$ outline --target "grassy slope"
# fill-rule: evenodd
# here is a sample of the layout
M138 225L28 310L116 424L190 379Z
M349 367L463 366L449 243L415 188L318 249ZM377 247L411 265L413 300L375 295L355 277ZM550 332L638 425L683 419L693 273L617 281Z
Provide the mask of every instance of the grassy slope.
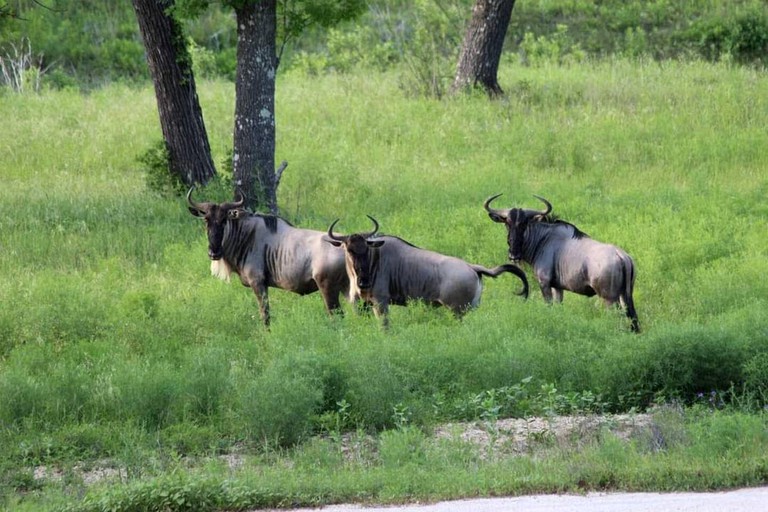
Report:
M448 405L465 396L514 384L529 376L565 391L603 392L616 408L624 397L678 396L724 389L745 379L744 366L766 351L768 157L764 121L768 113L768 84L763 73L702 64L613 63L567 68L504 67L501 80L511 99L491 104L480 96L443 102L402 98L394 75L361 75L311 78L284 76L278 84L278 158L290 161L279 193L284 214L300 225L323 230L337 216L344 230L367 229L366 212L378 217L384 231L398 234L419 245L488 265L502 263L506 253L503 230L490 222L480 207L485 196L502 191L508 205L538 206L531 193L550 198L557 212L596 238L622 245L635 259L639 269L636 300L644 335L631 336L621 315L604 312L593 300L567 295L563 307L546 308L536 292L526 304L510 295L518 285L505 276L487 283L482 307L458 324L447 314L420 307L394 309L390 335L379 332L373 319L350 316L337 323L326 321L320 299L272 291L274 330L268 335L258 324L253 296L239 285L227 286L208 276L203 229L179 201L157 200L144 191L134 158L159 137L152 90L111 87L86 96L65 92L3 97L0 116L11 124L0 146L0 304L0 383L4 485L26 479L31 466L110 457L139 477L167 470L150 452L199 454L269 435L296 440L317 426L316 411L337 414L336 400L348 401L344 426L392 426L395 406L420 425L456 414ZM233 88L225 83L205 83L199 89L216 158L223 159L230 139ZM359 493L385 499L422 494L398 488L389 494L353 470L351 478L372 483ZM474 490L455 487L445 495L514 491L480 481ZM760 481L760 457L749 475L725 478L710 485ZM639 486L657 487L652 472Z

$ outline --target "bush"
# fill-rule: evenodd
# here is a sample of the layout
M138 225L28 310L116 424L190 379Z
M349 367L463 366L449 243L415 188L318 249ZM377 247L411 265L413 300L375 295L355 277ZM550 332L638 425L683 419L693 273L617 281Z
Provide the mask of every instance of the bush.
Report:
M747 361L743 366L745 384L745 388L748 393L752 393L764 403L768 402L768 353L759 353Z
M143 154L137 158L138 162L142 164L141 170L144 176L145 182L148 189L165 197L183 197L187 190L187 188L180 176L171 172L169 165L169 156L165 141L162 140L157 142Z
M526 65L537 66L544 64L551 64L562 65L568 63L580 62L584 60L585 54L578 43L573 42L568 35L568 27L565 25L557 25L556 32L549 36L540 36L536 37L530 32L526 32L522 41L519 46L520 48L521 59Z
M288 359L269 365L260 375L250 378L250 382L239 384L239 405L241 420L249 432L252 441L285 446L294 444L312 432L313 425L322 403L322 392L315 371L310 363Z
M682 38L691 41L701 55L710 60L732 59L736 62L742 64L753 64L768 65L768 13L765 8L753 8L727 16L721 16L706 18L692 25L688 31L683 34Z

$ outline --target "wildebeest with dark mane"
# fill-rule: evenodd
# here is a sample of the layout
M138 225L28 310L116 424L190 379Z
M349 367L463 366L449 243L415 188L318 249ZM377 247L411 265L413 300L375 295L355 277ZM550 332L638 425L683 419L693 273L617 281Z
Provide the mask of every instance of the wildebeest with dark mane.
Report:
M243 198L236 202L214 203L207 202L197 203L191 199L193 187L187 193L188 208L192 214L205 220L209 246L208 255L212 261L211 273L227 281L231 273L238 274L243 285L253 289L259 304L261 319L269 327L270 317L268 298L268 287L275 287L303 295L320 290L328 313L341 312L339 296L349 290L343 251L324 242L324 232L296 228L278 216L251 213L242 208Z
M550 215L552 211L552 204L542 197L534 196L546 205L546 210L542 211L518 208L504 209L492 209L489 204L502 194L498 194L488 198L483 204L492 221L505 224L508 231L509 258L513 261L523 261L531 265L545 300L550 303L553 297L561 303L564 290L587 296L598 295L608 307L619 303L625 308L626 314L631 320L631 329L639 333L639 324L633 301L633 291L635 276L635 266L630 256L620 248L594 240L570 223L556 219Z
M388 309L390 304L405 305L408 300L420 300L436 306L447 306L458 318L479 304L482 291L482 276L495 277L505 272L513 273L523 281L524 289L518 294L528 298L528 283L524 272L515 265L505 264L491 269L478 265L468 263L461 259L418 248L396 236L379 236L374 239L379 227L377 220L369 216L374 225L373 231L342 236L332 233L338 219L328 228L327 241L337 247L343 247L350 286L350 301L359 299L371 304L377 317L381 318L384 328L388 326Z

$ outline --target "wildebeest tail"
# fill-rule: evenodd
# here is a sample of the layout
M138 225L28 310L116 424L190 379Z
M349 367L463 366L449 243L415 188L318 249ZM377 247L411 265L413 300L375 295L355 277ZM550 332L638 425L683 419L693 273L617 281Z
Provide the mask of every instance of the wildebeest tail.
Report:
M523 290L517 294L527 299L529 292L529 284L526 275L522 269L513 264L503 264L491 269L489 269L480 265L472 265L472 267L480 276L488 276L494 278L505 272L509 272L514 274L520 278L523 284Z
M622 255L621 259L624 273L624 291L622 299L626 308L626 314L631 320L631 330L636 333L640 332L638 317L634 306L633 295L635 276L635 269L633 260L627 255Z

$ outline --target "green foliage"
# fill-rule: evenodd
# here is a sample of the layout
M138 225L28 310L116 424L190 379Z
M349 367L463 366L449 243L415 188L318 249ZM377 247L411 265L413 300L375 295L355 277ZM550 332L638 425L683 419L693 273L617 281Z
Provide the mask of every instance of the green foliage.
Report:
M142 166L141 170L144 176L146 187L151 191L165 197L182 196L187 192L187 188L180 175L171 172L169 166L169 156L165 141L159 140L136 159Z
M396 38L404 69L401 79L401 88L410 95L440 98L445 95L452 81L461 42L463 23L467 17L466 7L462 1L443 2L438 4L427 0L416 0L413 7L412 16L408 21L408 31L391 28L392 33Z
M756 394L762 401L766 401L766 397L768 394L768 353L758 353L744 364L744 375L745 385L747 390Z
M755 3L749 8L719 16L706 17L694 23L682 37L683 40L695 44L699 53L712 60L729 59L742 64L758 64L764 66L768 63L766 56L768 52L768 12L763 4Z
M390 41L378 41L378 35L371 26L361 25L347 31L329 27L327 34L327 52L314 52L300 51L292 58L291 69L299 71L307 75L315 75L329 71L342 72L348 72L357 67L382 71L395 60L395 53L393 45Z
M764 124L768 88L763 73L722 64L618 60L561 66L508 63L499 78L515 92L504 102L490 103L480 96L445 102L403 97L398 72L283 76L277 94L282 122L277 145L291 163L281 185L281 211L298 226L322 230L340 216L345 230L367 229L366 213L378 217L383 231L398 234L418 245L493 267L507 259L503 229L489 222L481 201L499 191L506 206L536 207L535 193L552 200L556 212L596 238L623 246L637 261L636 303L644 333L632 335L621 312L604 310L597 300L566 293L563 305L547 306L536 292L525 302L513 295L520 284L509 275L485 280L482 305L461 320L422 304L392 308L390 332L382 332L376 319L347 307L344 318L328 319L318 294L303 296L270 289L273 323L269 332L261 327L253 294L235 282L226 284L210 276L203 225L189 214L183 199L149 193L134 156L158 138L153 90L115 85L83 95L70 89L3 97L0 115L11 123L0 162L5 172L0 198L0 304L0 372L0 483L9 503L33 506L43 493L89 509L165 503L165 493L199 493L222 509L340 501L491 493L577 490L580 477L592 488L678 489L763 483L765 442L756 425L764 425L767 286ZM489 429L496 418L645 411L672 401L683 408L624 450L602 433L561 453L553 436L541 435L547 452L540 458L494 456L454 439L433 440L427 433L438 423L467 420ZM231 137L231 83L207 80L199 91L216 160L224 160ZM123 480L85 485L77 466L115 468ZM199 200L227 200L233 190L222 181L199 191ZM42 465L64 472L66 479L29 480L29 471ZM749 454L737 444L740 433L755 447ZM709 427L725 438L721 443L704 434ZM238 456L245 458L238 470L227 464Z
M545 36L536 37L530 32L526 32L519 46L522 56L522 60L525 64L534 66L538 65L547 64L563 65L567 63L579 62L585 59L585 54L581 49L578 43L573 43L568 36L568 27L565 25L557 25L556 32L549 37Z
M317 374L304 363L288 358L264 369L262 373L248 383L244 383L238 392L242 419L251 438L257 442L280 444L293 444L306 437L311 431L313 420L319 410L322 398L322 393L313 377Z
M768 34L768 5L758 0L739 0L710 2L655 0L612 0L599 2L562 0L517 2L508 28L504 63L520 59L532 65L579 62L584 59L618 56L664 60L699 58L764 67ZM349 72L354 68L400 68L402 88L410 95L439 97L444 94L454 73L458 52L473 2L465 0L438 3L421 0L363 2L359 0L340 2L328 0L278 2L278 45L284 66L307 73ZM86 4L72 0L58 0L55 10L43 8L34 3L19 3L18 10L24 21L0 16L0 55L6 54L23 41L30 41L34 65L27 68L28 81L53 88L77 86L85 90L114 81L139 82L148 80L143 47L130 3L111 0ZM214 76L235 80L237 32L232 8L240 4L233 1L177 0L172 11L190 37L195 71L205 78Z

